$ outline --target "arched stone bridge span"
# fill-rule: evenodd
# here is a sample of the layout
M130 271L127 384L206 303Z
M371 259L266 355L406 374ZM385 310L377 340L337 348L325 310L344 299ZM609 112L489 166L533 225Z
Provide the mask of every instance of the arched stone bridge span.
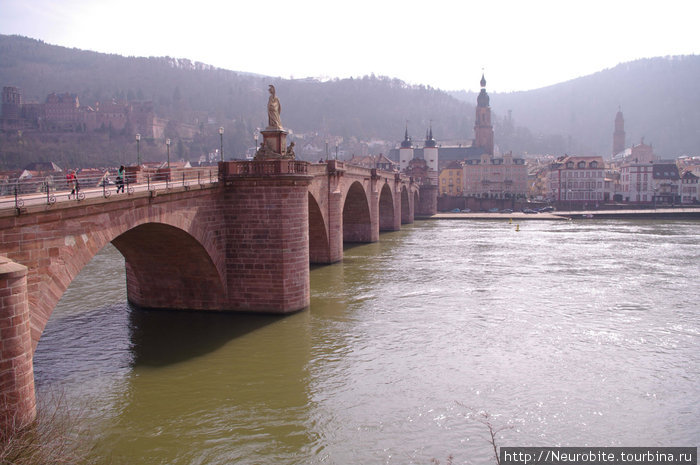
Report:
M283 160L252 162L222 162L219 166L219 183L199 185L74 202L32 207L18 214L15 209L0 212L0 338L0 405L8 408L3 418L11 414L27 421L35 416L32 355L55 305L79 271L110 241L125 257L128 299L135 305L150 308L271 312L284 313L306 308L310 302L309 263L331 263L342 260L343 242L372 242L378 240L380 231L398 230L402 223L412 223L415 215L436 213L436 189L422 189L412 180L396 173L349 166L337 161L320 164Z

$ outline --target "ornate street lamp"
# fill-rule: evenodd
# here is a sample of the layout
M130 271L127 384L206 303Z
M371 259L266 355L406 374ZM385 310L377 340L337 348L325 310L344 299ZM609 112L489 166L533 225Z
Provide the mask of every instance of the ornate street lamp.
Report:
M335 160L338 160L338 143L336 140L335 149Z
M137 146L137 166L139 166L141 165L140 158L140 142L141 136L138 132L135 137L136 142Z
M224 160L223 143L223 138L224 128L222 127L220 127L218 131L220 135L220 159L223 163Z

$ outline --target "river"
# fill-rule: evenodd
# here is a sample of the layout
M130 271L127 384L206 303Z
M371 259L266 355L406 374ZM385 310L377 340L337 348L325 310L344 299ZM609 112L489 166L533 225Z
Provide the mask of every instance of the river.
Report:
M437 221L405 224L401 231L382 234L378 243L346 247L343 263L311 269L311 306L306 310L286 317L140 310L127 305L123 257L110 245L100 252L69 287L50 319L33 359L39 398L61 394L63 404L85 412L101 453L130 464L428 464L432 461L481 464L495 463L487 422L496 433L497 446L697 446L700 442L700 285L700 221L523 221L518 225L502 221Z

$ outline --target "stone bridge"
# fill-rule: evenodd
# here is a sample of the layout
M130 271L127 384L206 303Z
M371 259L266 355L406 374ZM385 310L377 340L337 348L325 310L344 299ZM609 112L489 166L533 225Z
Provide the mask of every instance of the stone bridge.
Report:
M11 417L23 423L36 417L32 357L54 307L79 271L108 243L112 243L125 258L128 300L139 307L215 311L294 312L310 305L309 263L331 263L343 260L343 242L377 242L380 231L399 230L402 224L413 222L415 215L435 214L437 194L435 186L419 186L413 180L397 173L357 167L336 160L321 164L284 160L245 162L220 162L218 182L95 199L0 211L0 416L0 424L7 424Z

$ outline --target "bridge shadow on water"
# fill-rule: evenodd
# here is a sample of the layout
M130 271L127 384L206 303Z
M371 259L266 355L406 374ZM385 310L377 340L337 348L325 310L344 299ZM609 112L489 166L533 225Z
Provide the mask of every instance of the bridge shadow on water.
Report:
M272 315L245 313L196 311L160 309L144 309L129 305L129 328L133 366L163 366L177 363L213 352L233 340L280 321L289 315Z

